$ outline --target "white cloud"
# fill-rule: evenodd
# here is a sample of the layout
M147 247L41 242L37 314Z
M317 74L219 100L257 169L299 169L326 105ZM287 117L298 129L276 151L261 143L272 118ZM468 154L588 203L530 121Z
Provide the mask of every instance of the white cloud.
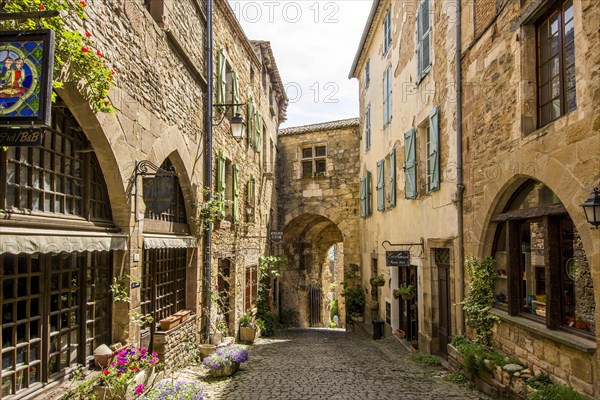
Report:
M288 1L252 1L228 0L249 39L270 41L281 76L291 101L288 110L288 119L283 127L303 125L358 116L358 82L347 78L372 4L371 0L316 1L312 0Z

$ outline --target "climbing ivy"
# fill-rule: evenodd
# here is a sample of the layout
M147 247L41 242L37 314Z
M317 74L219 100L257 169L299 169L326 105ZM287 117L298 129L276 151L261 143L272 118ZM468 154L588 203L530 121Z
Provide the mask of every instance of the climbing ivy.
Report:
M257 304L256 322L260 330L262 336L268 337L274 335L276 322L274 316L269 307L268 294L268 290L270 286L272 277L276 277L280 275L280 267L288 260L284 257L276 256L261 256L259 259L259 280Z
M104 56L99 50L94 48L92 34L88 31L81 32L67 27L66 19L78 26L83 26L87 16L86 11L87 3L82 0L0 0L0 12L9 13L15 13L41 11L60 11L60 16L49 18L0 21L0 30L33 30L39 28L50 29L55 32L55 48L53 89L61 89L66 81L77 81L78 88L93 110L103 112L113 113L114 109L108 97L109 89L114 86L113 79L114 71L107 66ZM53 101L56 95L53 91Z
M463 304L463 308L468 316L467 324L474 329L476 336L475 341L483 345L488 345L492 334L492 329L495 322L499 321L498 317L490 313L494 303L494 299L493 286L496 275L496 268L495 261L492 257L487 258L480 262L474 257L466 257L466 265L470 281L466 298Z

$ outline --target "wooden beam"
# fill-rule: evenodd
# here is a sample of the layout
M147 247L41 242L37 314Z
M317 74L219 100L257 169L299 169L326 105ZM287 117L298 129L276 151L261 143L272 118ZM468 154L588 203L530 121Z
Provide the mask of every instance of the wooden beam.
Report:
M35 19L50 18L60 16L59 11L50 10L52 11L21 12L15 13L0 13L0 20L16 20Z
M504 213L496 214L492 217L492 222L502 222L510 220L540 218L547 215L558 215L567 214L566 208L561 204L555 204L553 205L549 205L532 208L517 210L509 211Z

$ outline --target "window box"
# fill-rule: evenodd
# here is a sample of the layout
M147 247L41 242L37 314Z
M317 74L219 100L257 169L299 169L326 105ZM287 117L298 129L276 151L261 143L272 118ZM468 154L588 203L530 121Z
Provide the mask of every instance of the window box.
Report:
M180 322L182 323L186 321L190 316L191 315L191 311L189 310L180 310L173 315L181 319Z
M180 324L181 320L182 319L178 316L174 315L167 317L159 321L161 329L167 331L168 331L174 328Z

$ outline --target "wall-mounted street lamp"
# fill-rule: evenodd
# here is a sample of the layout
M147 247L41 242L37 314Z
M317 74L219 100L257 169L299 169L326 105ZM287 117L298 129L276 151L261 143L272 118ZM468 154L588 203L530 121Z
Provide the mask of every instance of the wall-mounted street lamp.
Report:
M599 228L600 224L600 191L598 187L596 187L590 196L582 205L587 221L591 224L597 229Z
M246 123L245 122L242 115L237 111L230 121L232 135L237 142L241 141L244 136ZM222 122L230 108L235 107L240 107L245 105L245 103L235 103L231 104L213 104L213 107L224 108L223 115L220 120L216 124L213 120L213 126L218 126Z

